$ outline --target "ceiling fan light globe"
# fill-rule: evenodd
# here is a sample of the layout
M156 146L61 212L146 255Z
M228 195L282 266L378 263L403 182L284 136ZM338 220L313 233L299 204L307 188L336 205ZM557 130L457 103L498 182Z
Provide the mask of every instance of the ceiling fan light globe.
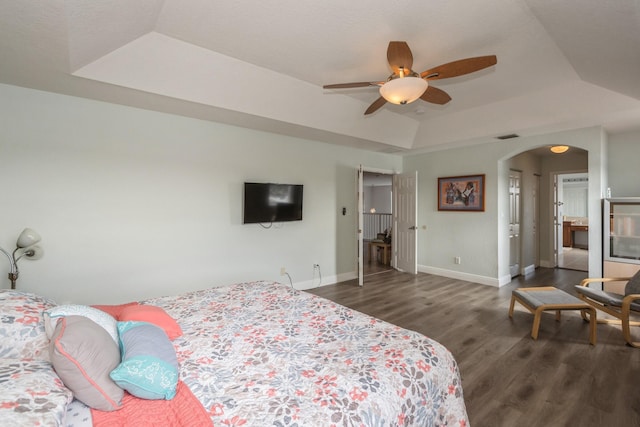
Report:
M410 77L396 78L388 81L380 87L380 94L387 102L395 104L402 105L413 102L421 97L428 87L428 82L420 77L408 76Z

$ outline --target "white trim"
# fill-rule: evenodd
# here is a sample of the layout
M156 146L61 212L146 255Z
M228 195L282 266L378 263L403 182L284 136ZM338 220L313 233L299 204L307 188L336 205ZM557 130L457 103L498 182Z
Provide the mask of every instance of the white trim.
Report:
M316 277L313 281L309 280L300 282L293 283L293 288L300 290L307 290L330 285L346 281L353 280L358 278L357 271L352 271L352 272L335 275L326 277L324 275L322 278L322 283L318 283L320 278ZM284 284L290 284L285 281L280 282Z
M363 171L363 172L376 173L386 175L395 175L401 173L396 170L386 169L377 168L369 167L365 165L362 165Z
M510 274L508 274L501 276L498 280L498 287L501 287L507 285L511 283L512 278Z
M535 272L535 265L532 264L532 265L527 266L523 269L522 274L526 276L527 275Z
M418 271L424 273L432 274L451 278L461 280L477 283L489 286L498 287L502 286L510 282L511 277L507 274L509 281L503 283L504 277L500 280L490 277L482 276L434 267L421 265L418 265Z

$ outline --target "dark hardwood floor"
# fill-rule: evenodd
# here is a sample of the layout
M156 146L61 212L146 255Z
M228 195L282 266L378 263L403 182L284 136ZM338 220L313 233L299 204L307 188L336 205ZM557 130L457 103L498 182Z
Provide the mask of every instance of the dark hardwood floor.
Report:
M382 262L383 260L381 254L377 253L375 258L371 256L371 250L369 247L369 242L365 240L364 244L364 248L363 252L364 256L363 261L363 277L367 280L366 278L371 275L389 271L393 269L390 264L386 264Z
M508 318L511 291L518 287L545 286L553 285L575 295L572 287L586 277L586 272L568 270L539 268L534 274L515 279L511 284L499 289L493 287L422 273L413 275L391 271L366 277L365 286L361 288L353 281L313 289L309 292L408 329L415 330L444 344L454 355L459 365L470 424L475 427L521 426L525 427L542 426L640 426L640 350L625 345L619 326L598 324L597 346L590 346L588 338L588 323L584 322L577 311L563 311L561 322L556 322L554 312L545 312L542 318L538 340L534 341L530 337L533 315L517 303L513 319Z

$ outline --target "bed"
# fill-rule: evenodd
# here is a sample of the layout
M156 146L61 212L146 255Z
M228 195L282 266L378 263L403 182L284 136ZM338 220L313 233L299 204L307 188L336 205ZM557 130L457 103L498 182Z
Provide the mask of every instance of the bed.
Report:
M146 300L140 304L162 308L180 327L183 334L172 341L179 367L179 379L197 399L214 426L469 426L458 368L450 352L442 345L418 333L404 329L305 292L275 282L249 282ZM42 407L46 406L49 425L92 425L91 413L86 405L74 399L47 365L46 355L38 354L39 346L48 346L48 339L40 337L39 313L28 312L29 322L37 329L26 337L34 341L20 355L0 350L3 363L0 373L0 393L10 378L26 377L32 372L46 371L50 385L36 391L31 381L26 381L29 396L40 395L40 403L24 401L19 415L39 419L43 417ZM6 420L15 415L14 394L0 396L0 415ZM55 303L23 293L21 298L29 298L34 311L44 311ZM25 339L25 333L15 334L0 327L2 348L9 347L8 340ZM16 324L16 318L10 319L3 313L3 325ZM15 295L20 293L5 291L0 296ZM27 368L19 363L34 364Z

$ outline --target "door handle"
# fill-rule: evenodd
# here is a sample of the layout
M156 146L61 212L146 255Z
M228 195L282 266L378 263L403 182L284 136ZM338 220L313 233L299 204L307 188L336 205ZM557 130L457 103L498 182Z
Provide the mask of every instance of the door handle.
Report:
M417 230L417 226L412 226L408 228L410 229L408 230Z

